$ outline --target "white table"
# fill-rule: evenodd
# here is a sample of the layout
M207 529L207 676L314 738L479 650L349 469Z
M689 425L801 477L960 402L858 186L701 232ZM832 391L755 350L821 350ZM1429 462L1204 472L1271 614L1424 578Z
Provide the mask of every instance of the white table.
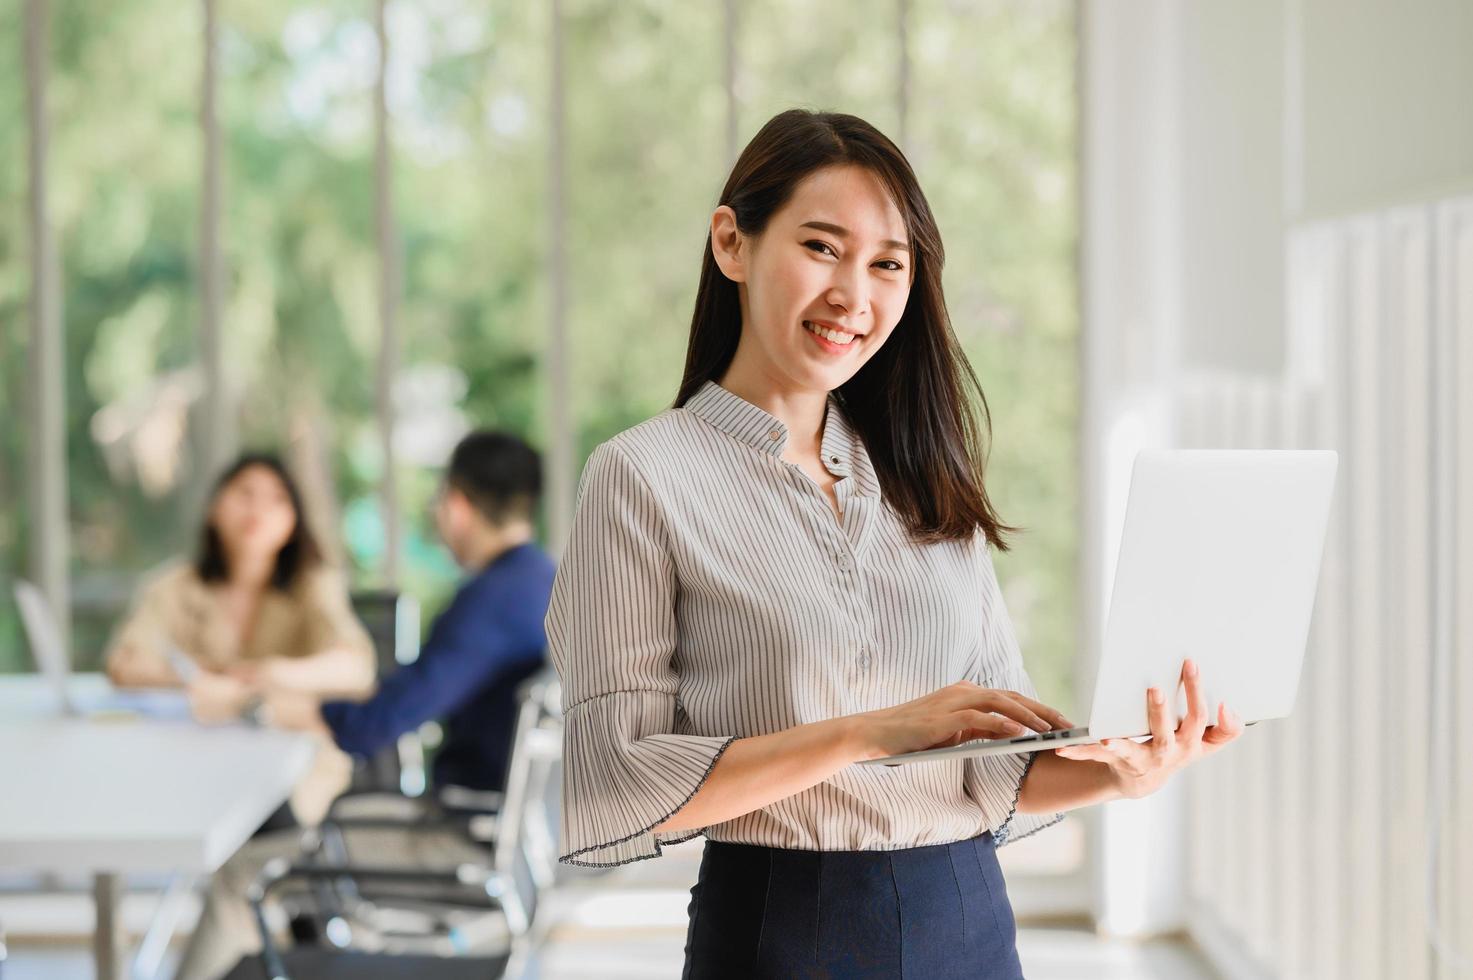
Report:
M97 953L99 979L117 975L115 904L122 872L162 872L193 876L213 873L286 798L311 761L315 743L305 735L232 726L205 728L179 718L101 716L62 717L54 691L37 675L0 676L0 869L95 874L98 906ZM96 704L108 694L107 680L98 675L81 675L71 679L70 692L80 705Z

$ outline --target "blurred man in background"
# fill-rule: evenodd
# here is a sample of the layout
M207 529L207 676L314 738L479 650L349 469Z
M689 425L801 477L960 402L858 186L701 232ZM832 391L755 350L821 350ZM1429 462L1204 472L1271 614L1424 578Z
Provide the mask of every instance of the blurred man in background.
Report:
M384 678L367 701L323 700L273 692L263 699L257 711L262 723L297 729L327 728L340 748L356 757L370 757L428 721L439 720L446 734L433 763L433 784L484 790L502 790L512 736L517 686L545 663L543 624L555 570L553 560L533 542L533 519L541 488L541 460L532 448L514 435L478 431L464 438L454 450L433 511L438 533L460 566L469 573L447 608L436 618L418 659Z

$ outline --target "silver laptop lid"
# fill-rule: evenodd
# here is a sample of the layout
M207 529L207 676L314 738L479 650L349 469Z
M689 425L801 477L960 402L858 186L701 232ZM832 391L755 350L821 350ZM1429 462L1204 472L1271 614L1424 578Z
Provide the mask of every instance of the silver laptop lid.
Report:
M1225 701L1247 722L1287 716L1295 701L1316 590L1338 459L1332 450L1155 450L1140 452L1134 464L1122 540L1088 726L1093 738L1144 734L1148 730L1144 692L1150 686L1177 691L1182 659L1192 657L1200 665L1204 688L1214 720L1218 701ZM1185 711L1183 696L1178 693L1177 713Z
M65 714L74 715L78 712L71 699L68 686L70 664L57 621L45 596L36 586L26 580L16 580L13 590L32 655L38 670L55 692L60 710Z

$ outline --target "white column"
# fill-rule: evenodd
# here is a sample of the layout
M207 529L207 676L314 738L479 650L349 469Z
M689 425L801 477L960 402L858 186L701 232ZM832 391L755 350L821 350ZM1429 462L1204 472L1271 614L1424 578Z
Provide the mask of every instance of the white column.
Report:
M47 200L49 129L46 100L49 59L49 13L47 0L25 0L24 54L27 102L29 190L29 227L31 252L30 323L28 354L29 395L27 453L27 489L30 523L28 575L45 594L58 619L64 642L69 650L70 635L68 485L65 410L64 326L59 285L59 264Z
M737 35L739 27L737 8L738 0L723 0L723 76L726 105L725 136L726 144L726 164L729 169L735 162L740 150L739 139L739 104L736 79L738 60L738 46Z
M384 582L392 587L399 583L401 560L401 529L394 436L395 411L393 401L393 390L398 364L397 312L400 294L398 247L392 196L392 178L387 99L387 72L389 53L386 23L386 0L375 0L375 27L378 44L378 62L374 93L375 125L375 227L379 263L378 296L380 335L376 385L377 422L381 453L380 507L385 537L385 553L382 571Z
M199 356L204 382L199 423L197 431L199 497L203 501L204 489L234 453L235 441L232 406L221 334L224 270L221 234L222 163L221 135L217 110L219 25L217 0L203 0L203 55L200 110L202 145L201 199L198 251L200 310L198 329Z
M1434 934L1438 980L1466 976L1473 954L1473 838L1473 778L1468 777L1467 760L1473 759L1473 602L1473 196L1444 206L1439 213L1439 238L1444 244L1438 279L1440 284L1439 417L1444 423L1437 482L1440 504L1438 526L1447 530L1439 541L1438 576L1437 684L1445 692L1435 730L1443 762L1433 783L1437 834L1433 840L1443 877L1435 899Z
M898 119L895 142L903 152L908 152L910 146L909 121L911 79L911 64L909 54L909 42L912 7L910 0L896 0L897 58L896 98Z
M552 0L550 40L549 242L550 306L545 366L547 491L546 506L548 544L555 555L560 552L567 536L573 505L573 472L574 434L569 397L567 349L566 187L564 34L561 0Z
M1080 433L1083 525L1080 552L1080 626L1077 676L1086 682L1095 676L1131 465L1137 449L1171 444L1170 398L1178 367L1178 112L1174 48L1176 7L1165 0L1125 5L1080 5L1081 181L1082 396ZM1094 864L1093 911L1098 928L1107 934L1136 936L1178 929L1183 924L1186 866L1184 804L1180 787L1171 786L1149 799L1108 804L1092 812L1091 855Z

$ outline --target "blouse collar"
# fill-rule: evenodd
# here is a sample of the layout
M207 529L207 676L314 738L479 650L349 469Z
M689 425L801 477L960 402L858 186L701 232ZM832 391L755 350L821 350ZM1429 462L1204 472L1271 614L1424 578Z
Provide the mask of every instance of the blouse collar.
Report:
M739 441L780 459L788 438L787 426L776 417L709 379L682 406ZM856 476L857 492L867 495L878 495L878 484L867 452L857 432L852 428L831 393L828 399L820 452L823 464L830 473L840 478Z

